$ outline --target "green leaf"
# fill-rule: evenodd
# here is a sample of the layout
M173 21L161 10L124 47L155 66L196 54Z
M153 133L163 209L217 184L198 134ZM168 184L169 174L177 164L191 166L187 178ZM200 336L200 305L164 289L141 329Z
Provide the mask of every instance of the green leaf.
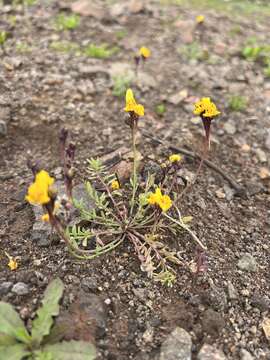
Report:
M25 343L28 343L30 339L30 336L27 331L22 320L20 318L18 314L13 308L10 304L4 302L0 302L0 333L13 337Z
M0 347L3 346L12 345L17 343L17 340L12 336L0 333Z
M59 301L63 295L64 285L62 281L58 278L50 283L46 289L44 294L44 298L42 301L42 307L38 309L37 314L37 318L35 318L33 322L32 335L32 341L37 344L40 344L44 336L48 335L51 327L53 323L53 316L57 316L59 313Z
M32 354L26 349L24 344L13 344L15 345L5 346L0 346L0 360L21 360L26 356Z
M66 341L52 345L48 345L44 347L43 353L48 353L53 355L53 360L94 360L96 357L96 351L94 345L88 342L80 341L73 341L67 342Z

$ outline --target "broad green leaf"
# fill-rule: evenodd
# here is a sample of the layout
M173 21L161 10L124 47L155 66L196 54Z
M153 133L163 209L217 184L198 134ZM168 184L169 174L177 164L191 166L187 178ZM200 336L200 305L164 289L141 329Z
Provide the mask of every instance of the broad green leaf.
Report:
M94 360L96 357L96 351L94 345L89 342L79 341L66 341L52 345L48 345L44 347L43 352L45 353L49 353L53 355L53 360Z
M40 350L39 350L34 353L34 359L37 360L54 360L52 353L46 352L44 352Z
M18 314L13 308L10 304L4 302L0 302L0 333L14 337L19 340L23 342L28 343L30 339L30 336L27 331L22 320L20 318Z
M53 316L57 316L59 313L59 301L63 295L64 286L63 282L58 278L50 283L46 289L44 295L42 302L42 307L38 309L37 313L37 317L33 320L32 335L32 340L36 345L40 344L44 336L48 335L51 327L53 323Z
M0 347L3 346L12 345L17 343L17 341L15 337L1 333L0 334Z
M25 358L26 356L31 354L26 348L24 344L18 344L18 343L13 345L7 346L0 346L0 360L21 360Z

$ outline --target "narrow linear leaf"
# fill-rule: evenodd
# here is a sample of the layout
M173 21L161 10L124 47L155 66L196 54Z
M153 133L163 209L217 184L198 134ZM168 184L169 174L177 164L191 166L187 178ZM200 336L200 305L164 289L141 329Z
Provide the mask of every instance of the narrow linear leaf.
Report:
M24 344L13 344L15 345L5 346L0 346L0 360L22 360L25 356L30 355L30 352L26 349Z
M23 342L28 343L30 339L30 336L27 331L22 320L20 318L18 314L13 308L10 304L4 302L0 302L0 333L13 337Z
M45 353L49 353L53 355L53 360L94 360L96 357L96 351L94 345L89 342L79 341L73 341L67 342L66 341L52 345L45 346L43 352Z
M53 316L57 316L59 313L59 301L63 295L64 285L62 281L58 278L50 283L46 289L44 295L42 302L42 307L38 309L37 313L37 317L33 320L32 335L32 341L37 344L40 344L44 336L48 335L51 327L53 323Z

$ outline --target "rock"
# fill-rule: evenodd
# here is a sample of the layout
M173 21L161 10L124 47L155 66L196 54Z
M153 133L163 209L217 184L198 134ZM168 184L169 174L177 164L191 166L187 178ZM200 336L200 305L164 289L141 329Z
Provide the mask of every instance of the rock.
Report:
M44 213L41 207L33 206L32 208L35 216L35 220L31 233L31 239L37 246L42 247L48 247L51 243L53 241L53 237L56 237L56 234L52 232L52 230L51 225L47 222L42 221L41 217Z
M12 282L5 281L1 283L0 284L0 298L5 295L9 292L13 285L13 283Z
M270 171L269 169L265 167L261 167L259 173L260 178L262 179L266 179L270 178Z
M145 72L139 72L138 75L138 86L142 91L146 91L150 89L158 87L157 86L157 82L155 78L149 74Z
M256 272L257 268L257 263L255 259L251 254L247 253L245 253L239 260L237 264L237 267L242 270L250 272Z
M154 175L155 177L155 183L157 184L161 182L164 176L163 170L160 165L153 161L148 161L144 166L142 173L143 180L146 181L148 176L150 175Z
M140 0L130 0L128 6L130 12L134 14L140 13L144 8L144 2Z
M268 129L267 137L266 137L265 141L265 145L268 150L270 150L270 129Z
M84 291L93 291L97 290L98 286L97 280L93 277L88 277L90 278L83 278L81 282L81 285Z
M256 154L258 158L261 163L267 162L267 158L266 154L263 150L259 149L256 149Z
M224 354L221 350L217 349L213 346L212 345L204 344L200 350L197 357L198 360L226 360L226 356Z
M168 98L168 102L174 105L177 105L181 103L188 95L188 90L186 89L184 89L180 91L175 94L173 94ZM199 119L201 122L200 118Z
M168 336L161 346L160 355L159 360L191 360L191 349L192 345L191 336L183 329L177 326L172 333L168 335Z
M6 136L7 134L7 126L6 122L0 119L0 136Z
M251 297L251 303L253 306L258 308L259 310L264 311L270 310L270 300L269 298L265 296L261 296L260 294L256 293Z
M239 296L238 297L238 293L233 284L229 281L228 280L227 286L228 296L229 300L237 300Z
M247 350L243 349L241 349L240 354L240 356L241 360L253 360L254 358Z
M22 296L22 295L26 295L30 292L29 291L28 285L22 282L19 282L17 283L13 286L11 291L17 295Z
M225 321L219 313L215 311L210 308L205 311L202 320L202 325L203 331L212 336L213 336L217 337L225 325Z
M234 135L236 132L236 127L234 123L230 121L229 121L225 122L225 123L223 127L226 133L230 135Z
M262 328L264 332L265 336L268 341L270 341L270 318L265 318L262 323Z
M71 8L72 12L76 13L82 16L89 16L93 17L98 20L102 20L108 17L106 6L100 6L96 1L90 0L78 0L71 5Z
M112 78L123 76L124 77L131 80L135 78L135 75L134 68L131 63L117 62L114 63L113 62L108 70L109 73Z
M258 182L247 182L246 185L247 191L249 195L249 196L253 196L260 193L264 191L264 187L261 183L261 182L256 181Z

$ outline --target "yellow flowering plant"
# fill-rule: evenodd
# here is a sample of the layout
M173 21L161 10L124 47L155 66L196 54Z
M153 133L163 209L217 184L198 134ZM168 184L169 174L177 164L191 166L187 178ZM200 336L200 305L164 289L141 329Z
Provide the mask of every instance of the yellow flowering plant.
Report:
M31 204L42 206L44 210L43 221L49 221L61 238L65 240L70 252L78 259L89 260L102 255L118 247L124 242L128 241L132 244L140 262L140 268L150 277L171 287L176 278L176 266L184 264L177 254L176 249L169 248L167 241L172 236L178 235L182 231L186 231L196 243L202 253L206 248L189 226L190 217L182 217L177 202L179 187L177 180L179 176L179 171L183 165L182 158L180 154L170 154L167 159L162 161L160 168L163 175L159 178L148 171L145 176L139 164L137 148L137 136L139 129L139 125L145 115L144 106L137 103L132 89L127 89L126 94L124 111L127 115L126 123L130 129L130 133L133 162L132 172L128 181L119 180L119 174L110 172L100 160L93 158L88 160L88 179L84 185L92 207L84 201L78 201L73 195L73 179L75 171L73 165L75 146L67 141L68 133L65 129L60 132L60 145L66 194L66 200L61 202L54 188L54 179L44 170L39 171L33 167L33 172L35 176L33 183L29 186L26 198ZM208 100L202 100L196 104L194 112L207 119L212 118L219 113L216 107ZM74 208L79 210L82 225L69 225L68 220L72 215ZM59 202L68 215L64 217L56 209Z
M142 61L142 66L151 56L151 51L148 47L142 46L139 50L134 57L136 69L136 74L138 74L139 66Z

